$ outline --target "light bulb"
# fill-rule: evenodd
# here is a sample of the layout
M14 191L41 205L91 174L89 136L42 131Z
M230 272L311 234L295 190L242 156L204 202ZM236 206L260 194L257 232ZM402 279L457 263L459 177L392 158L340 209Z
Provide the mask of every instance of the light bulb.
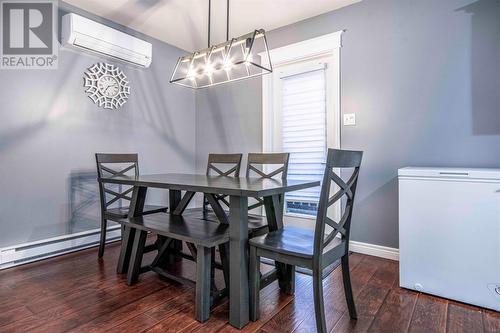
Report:
M196 71L192 68L190 68L187 73L187 78L194 78L195 74L196 76Z
M214 70L214 68L212 64L210 63L206 63L205 66L204 72L207 76L211 76Z
M231 59L227 59L224 63L224 66L223 66L226 71L230 71L231 70L233 66L233 61L232 63Z

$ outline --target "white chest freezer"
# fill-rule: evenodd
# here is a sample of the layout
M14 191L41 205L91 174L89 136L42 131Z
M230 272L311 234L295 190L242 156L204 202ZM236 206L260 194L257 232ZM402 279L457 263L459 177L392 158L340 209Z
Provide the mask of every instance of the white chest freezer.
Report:
M399 236L400 258L400 286L407 288L471 304L500 311L500 169L466 169L409 167L398 170L399 188Z

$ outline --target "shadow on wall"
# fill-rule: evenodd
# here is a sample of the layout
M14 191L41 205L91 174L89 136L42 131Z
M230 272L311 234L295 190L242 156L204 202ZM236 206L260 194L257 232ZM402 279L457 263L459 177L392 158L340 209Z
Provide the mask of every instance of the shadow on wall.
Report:
M47 125L47 120L43 119L28 125L21 126L12 130L0 133L0 152L7 151L13 144L20 145L21 141L29 139L34 136L39 132Z
M227 135L226 137L227 130L226 130L224 118L228 116L222 113L223 107L220 102L220 93L225 93L224 89L229 89L226 87L222 87L222 89L215 87L215 89L211 92L217 94L215 98L208 98L209 110L213 118L212 122L216 128L216 132L213 134L216 135L221 139L220 146L216 148L222 152L227 152L229 148L229 143ZM228 103L232 103L232 100L228 99ZM231 110L234 108L230 108ZM206 94L208 93L204 92Z
M99 228L99 208L100 202L97 178L97 174L95 170L76 170L71 172L68 178L68 211L67 234Z
M471 90L472 130L474 135L496 135L500 134L500 1L496 0L479 0L471 4L456 10L472 14L471 19Z
M195 28L199 22L195 22L192 15L190 15L176 5L176 3L169 0L128 0L126 3L109 12L104 14L103 16L109 18L111 21L118 22L125 26L130 26L134 25L138 26L143 25L160 7L171 6L175 6L176 14L182 17L182 19L188 23L186 26L194 28L189 29L188 34L186 34L195 46L196 45L203 41L201 36Z
M141 113L142 119L147 126L154 130L157 135L170 145L185 162L190 162L192 158L192 153L183 147L176 137L177 136L174 119L172 119L170 112L163 93L159 87L165 84L158 76L162 74L155 72L151 73L151 75L153 82L148 84L148 80L140 75L137 76L138 83L135 88L141 92L136 96L141 98L140 106L142 104L144 107L136 111ZM146 98L148 91L150 94L150 98ZM156 112L153 110L162 110L165 112ZM182 110L178 110L178 112L182 112Z
M357 196L355 206L353 211L352 234L352 239L375 244L387 244L392 247L399 248L398 233L398 178L394 177L384 184L372 192L367 196L362 198ZM367 221L367 223L359 223L357 222ZM373 208L378 206L378 210ZM364 170L362 166L361 172ZM370 238L366 238L368 234Z
M45 117L27 125L20 126L9 131L0 134L0 152L8 150L11 146L19 145L22 140L30 139L50 124L49 115L52 110L47 110ZM67 82L66 79L66 75L61 75L61 78L53 89L46 89L45 94L51 94L49 105L57 105L57 101L60 92L64 90L64 87ZM62 27L62 16L68 13L60 10L58 14L58 25ZM75 68L80 59L79 58L71 68L71 69ZM61 38L60 33L58 38Z

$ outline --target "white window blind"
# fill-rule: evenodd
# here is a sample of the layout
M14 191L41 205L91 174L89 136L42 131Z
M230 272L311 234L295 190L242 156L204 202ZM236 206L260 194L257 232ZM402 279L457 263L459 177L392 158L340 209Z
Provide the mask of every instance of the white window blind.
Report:
M322 68L286 75L286 73L280 77L281 81L281 132L282 150L290 153L288 179L301 180L321 181L323 177L327 146L326 80L326 72L324 66ZM287 212L315 215L320 194L320 188L316 187L286 194L286 208Z

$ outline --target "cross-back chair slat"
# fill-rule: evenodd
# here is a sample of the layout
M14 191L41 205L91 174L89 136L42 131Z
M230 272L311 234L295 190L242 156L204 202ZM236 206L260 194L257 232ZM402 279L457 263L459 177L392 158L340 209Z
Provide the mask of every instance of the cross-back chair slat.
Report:
M206 172L207 176L213 175L218 176L239 177L240 171L241 166L242 154L238 153L232 154L214 154L210 153L208 157ZM220 203L222 203L228 207L229 207L229 203L225 195L214 195L214 199ZM203 211L206 212L209 202L206 196L204 196ZM230 166L226 171L222 170L216 165Z
M335 238L339 233L342 239L348 242L350 233L350 225L353 205L362 156L362 152L358 151L353 151L329 149L322 186L315 231L315 242L314 247L315 257L321 258L324 248L328 246ZM327 216L328 208L345 198L345 206L339 221L335 221ZM352 173L349 179L345 181L335 173L334 169L347 169L345 168L353 169ZM338 186L338 190L331 196L330 195L332 184ZM325 235L326 225L330 226L332 229L328 235Z
M135 176L139 176L138 154L115 154L97 153L96 158L98 177L101 178L114 178L120 176L125 176L129 171L133 171ZM99 183L99 186L101 194L101 203L105 209L120 200L124 200L131 201L132 197L126 195L133 191L132 187L117 191L112 189L104 183ZM110 195L112 199L108 200L106 194ZM114 168L115 164L117 167Z
M272 178L280 174L281 174L281 179L286 179L287 177L289 160L289 153L249 153L247 161L246 177L251 177L251 172L262 178ZM255 197L256 203L249 205L248 209L251 210L259 207L264 206L264 200L261 198ZM276 169L272 171L267 173L257 167L260 166L265 166L268 165L282 165Z
M128 214L129 205L132 200L133 187L109 184L99 182L99 186L101 210L101 232L98 257L103 257L106 239L107 225L107 219L110 217L126 217ZM98 175L99 179L112 178L132 174L137 177L139 175L138 154L134 153L128 154L119 154L97 153L95 155ZM158 212L166 212L168 207L146 205L144 208L144 214L150 214ZM127 201L127 205L122 205L122 201ZM115 204L119 204L118 207L111 207Z
M248 153L246 177L250 177L250 170L263 178L272 178L277 175L281 173L281 178L286 179L288 171L289 153ZM265 165L280 165L282 166L271 172L267 173L256 167Z
M116 192L107 188L104 188L104 192L110 194L114 196L113 198L105 203L106 208L110 206L114 203L121 199L127 200L130 201L132 200L132 197L126 195L133 191L133 187L131 187L126 190L120 193L121 192Z
M226 176L230 176L239 177L240 168L241 166L242 154L209 154L208 159L206 173L207 175L211 175L212 171L215 172L215 175ZM234 165L227 170L225 171L220 170L215 164Z

